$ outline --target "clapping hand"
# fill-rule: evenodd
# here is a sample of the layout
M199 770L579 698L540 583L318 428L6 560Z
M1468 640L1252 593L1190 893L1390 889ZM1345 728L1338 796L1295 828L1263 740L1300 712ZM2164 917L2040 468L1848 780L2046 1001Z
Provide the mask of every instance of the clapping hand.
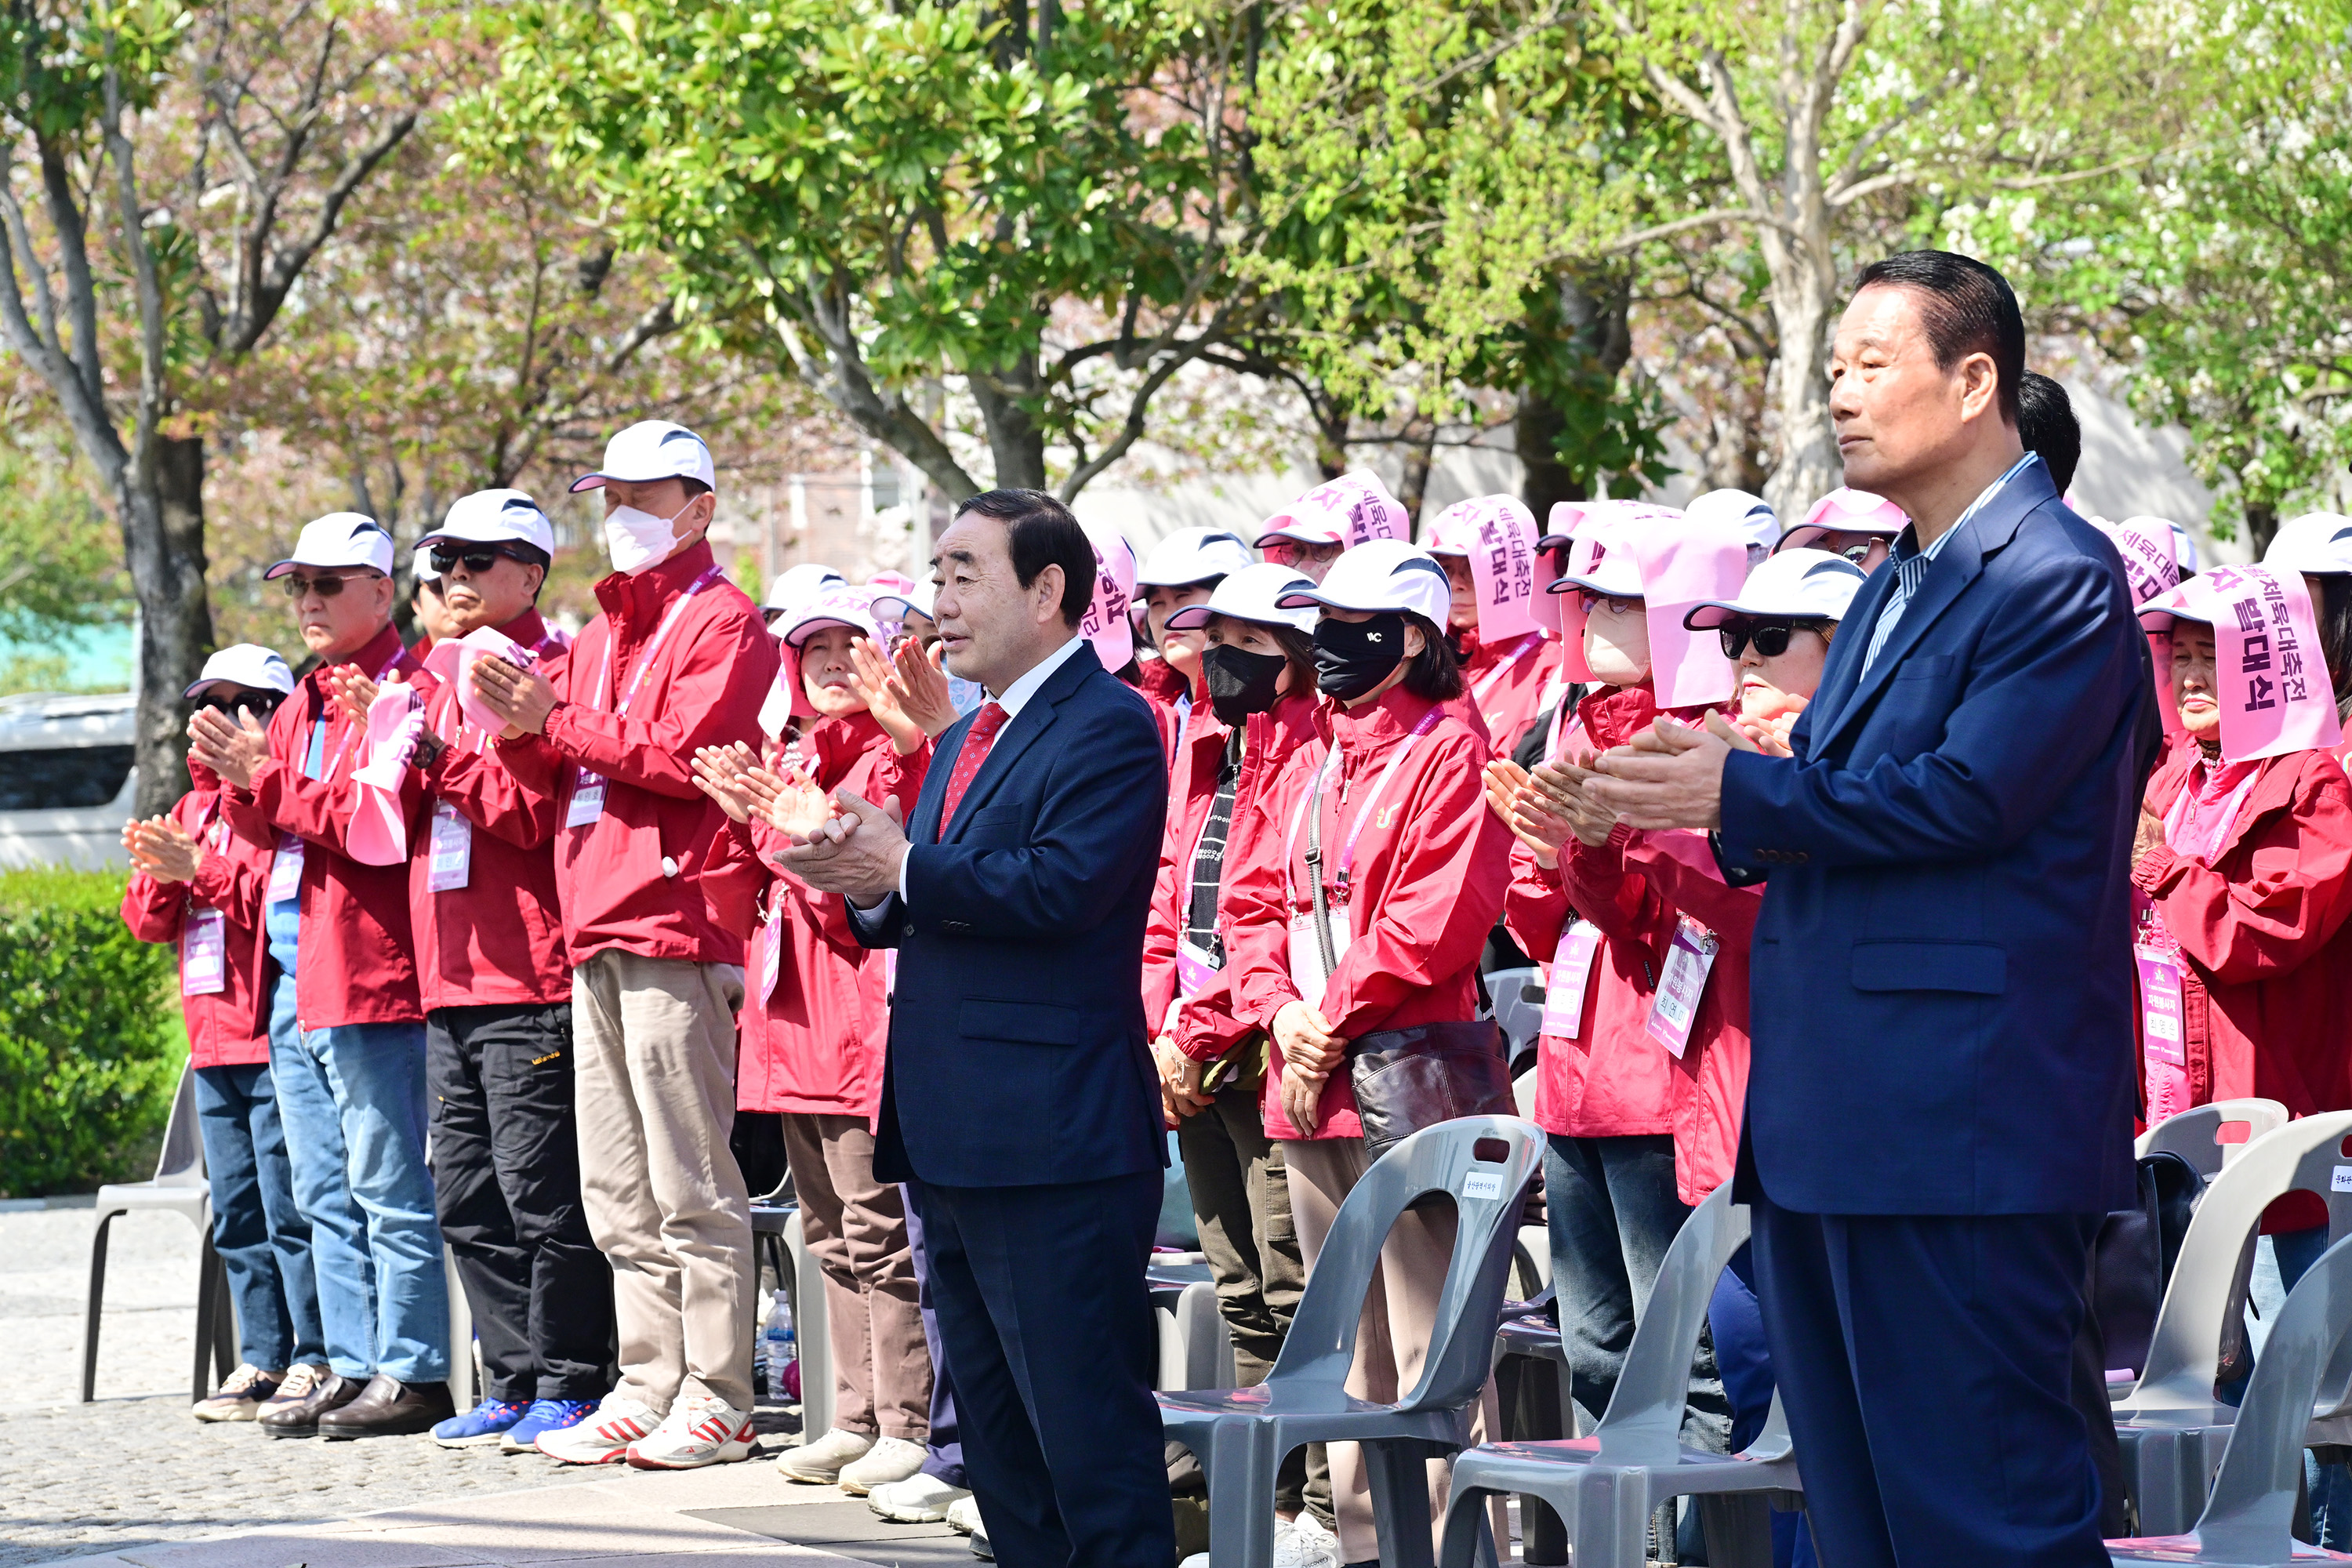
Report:
M758 763L749 747L740 742L725 746L698 748L691 761L698 786L719 805L733 823L746 824L758 810L742 779L745 772Z
M178 822L164 815L147 819L129 821L122 829L121 841L131 857L134 869L162 883L184 883L193 881L205 853L201 842L187 833Z
M958 716L949 698L946 678L919 646L910 641L901 647L895 659L887 658L863 638L853 642L851 688L890 736L895 752L903 756L912 753L955 721Z
M352 722L364 726L371 707L379 692L378 684L355 665L343 665L324 672L323 680L332 700Z
M1526 792L1530 809L1546 813L1566 825L1579 842L1594 848L1605 844L1617 821L1617 814L1591 795L1586 786L1598 775L1591 770L1560 758L1540 763L1529 776Z
M205 767L236 788L250 788L254 772L269 754L267 731L249 710L239 709L235 721L218 709L200 708L192 716L188 726L190 760Z
M1483 775L1488 806L1533 853L1538 864L1548 869L1557 866L1559 850L1572 834L1570 825L1549 807L1549 798L1532 789L1527 770L1507 759L1497 759L1488 763Z
M476 659L468 678L478 699L505 723L501 739L516 740L525 733L543 733L548 718L557 702L553 686L544 678L493 657Z

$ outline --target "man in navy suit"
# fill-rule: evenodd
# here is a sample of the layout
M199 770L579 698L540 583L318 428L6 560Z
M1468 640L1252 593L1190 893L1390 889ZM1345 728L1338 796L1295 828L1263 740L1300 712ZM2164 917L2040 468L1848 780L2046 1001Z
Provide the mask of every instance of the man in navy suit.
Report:
M848 898L862 942L899 951L876 1157L877 1175L908 1183L923 1226L945 1357L953 1373L970 1475L996 1560L1017 1568L1171 1568L1174 1546L1160 1416L1150 1393L1159 1343L1145 1279L1166 1163L1160 1105L1140 1000L1140 953L1165 811L1166 767L1156 724L1144 700L1105 672L1090 644L1075 634L1094 588L1095 552L1061 503L1034 490L994 490L969 500L938 542L936 616L950 671L983 686L990 700L941 736L909 825L845 792L839 815L787 858L812 885Z
M1757 1283L1822 1560L1840 1568L2105 1564L2086 1431L2067 1394L2089 1242L2100 1215L2130 1200L2134 1093L2128 858L2137 811L2134 723L2146 690L2130 599L2113 548L2063 505L2039 458L2022 452L2015 419L2025 336L2013 294L1992 268L1949 253L1913 251L1865 268L1833 346L1832 412L1848 484L1894 500L1913 524L1852 605L1786 759L1734 748L1718 733L1674 729L1657 752L1612 757L1591 793L1634 826L1716 828L1717 858L1735 879L1769 879L1752 951L1753 1059L1737 1194L1753 1205Z

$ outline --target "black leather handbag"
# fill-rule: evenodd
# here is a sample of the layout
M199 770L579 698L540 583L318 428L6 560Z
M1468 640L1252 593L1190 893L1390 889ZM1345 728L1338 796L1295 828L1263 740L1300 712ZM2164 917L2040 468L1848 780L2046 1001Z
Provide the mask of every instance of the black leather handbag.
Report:
M1349 1043L1350 1083L1370 1158L1376 1161L1391 1145L1424 1128L1468 1115L1517 1113L1499 1028L1492 1020L1429 1023L1366 1034ZM1327 982L1337 962L1322 873L1318 811L1312 811L1306 859L1310 869L1316 935Z

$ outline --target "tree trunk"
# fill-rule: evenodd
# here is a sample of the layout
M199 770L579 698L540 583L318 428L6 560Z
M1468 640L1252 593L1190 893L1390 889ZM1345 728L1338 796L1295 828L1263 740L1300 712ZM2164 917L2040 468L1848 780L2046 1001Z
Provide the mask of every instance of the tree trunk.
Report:
M971 384L989 442L993 468L992 483L996 489L1047 489L1044 435L1021 398L1037 381L1034 355L1025 355L1008 375L994 378L971 377Z
M1409 515L1411 538L1417 542L1420 536L1421 518L1428 484L1433 466L1434 447L1437 431L1434 420L1419 415L1406 426L1405 438L1408 443L1398 499Z
M138 813L144 817L166 811L190 785L185 763L188 704L182 694L198 677L215 641L206 585L202 493L205 459L201 437L157 438L152 490L139 487L135 464L122 469L116 498L141 616L136 751Z
M1836 279L1825 225L1816 242L1767 247L1768 258L1778 250L1783 260L1775 269L1771 290L1779 345L1777 370L1780 459L1764 489L1764 497L1781 519L1801 518L1812 502L1844 481L1828 408L1829 324Z
M1348 442L1352 424L1351 411L1337 398L1309 395L1309 409L1316 425L1315 463L1321 479L1327 482L1340 477L1349 470Z
M1564 412L1532 388L1522 388L1514 422L1515 450L1523 466L1522 500L1535 518L1540 531L1549 531L1549 520L1555 504L1586 499L1587 488L1559 455L1560 442L1568 428Z
M2253 560L2260 563L2275 536L2279 525L2278 510L2274 504L2249 504L2244 509L2246 531Z

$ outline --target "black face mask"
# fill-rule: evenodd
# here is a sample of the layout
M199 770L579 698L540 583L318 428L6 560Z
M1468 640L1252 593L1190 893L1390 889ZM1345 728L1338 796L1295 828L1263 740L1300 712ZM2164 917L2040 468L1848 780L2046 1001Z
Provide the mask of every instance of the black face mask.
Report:
M1232 728L1240 728L1249 715L1268 710L1276 700L1276 686L1289 660L1281 654L1263 654L1227 645L1212 645L1202 649L1201 659L1212 709L1219 721Z
M1342 702L1362 697L1390 676L1404 658L1406 621L1402 612L1382 612L1360 622L1345 622L1328 616L1318 620L1312 635L1318 690Z

